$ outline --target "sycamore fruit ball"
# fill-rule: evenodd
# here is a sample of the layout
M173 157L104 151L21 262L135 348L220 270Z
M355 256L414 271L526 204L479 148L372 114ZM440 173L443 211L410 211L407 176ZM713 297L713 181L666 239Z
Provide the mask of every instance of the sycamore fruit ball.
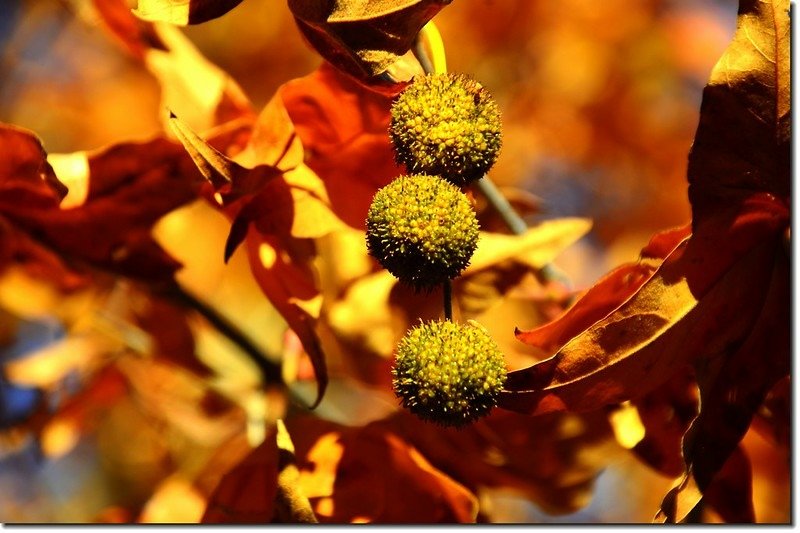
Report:
M477 246L479 229L476 215L467 196L457 187L437 177L425 175L399 176L377 192L368 211L366 239L369 252L385 268L401 281L419 290L432 288L458 276L468 264Z
M446 426L464 426L489 413L494 406L506 380L506 368L503 355L496 344L482 327L473 322L460 324L449 321L436 321L422 324L410 330L397 346L395 365L392 370L394 391L400 399L403 406L422 419Z
M501 147L501 126L499 108L489 93L476 81L464 75L454 74L433 74L422 77L418 77L397 97L391 109L390 137L395 149L397 161L413 172L440 176L457 185L462 186L481 178L495 162Z

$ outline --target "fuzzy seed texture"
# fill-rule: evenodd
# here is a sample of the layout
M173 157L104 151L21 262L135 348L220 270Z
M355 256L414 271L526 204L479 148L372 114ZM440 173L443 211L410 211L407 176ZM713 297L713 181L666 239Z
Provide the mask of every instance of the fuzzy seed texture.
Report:
M406 165L410 172L438 175L460 186L481 178L489 170L496 160L501 146L501 125L499 108L489 93L476 81L464 75L456 74L433 74L417 78L397 97L391 110L390 138L394 146L398 162Z
M395 364L392 370L395 394L400 398L403 406L423 419L446 426L464 426L489 413L494 406L506 380L506 369L503 355L496 344L482 327L473 322L462 324L446 321L436 321L422 324L410 330L398 345Z
M466 195L457 187L437 177L424 175L410 175L397 178L377 192L369 209L366 223L367 229L367 246L370 253L385 268L402 282L418 290L431 289L447 280L457 277L468 264L477 246L479 230L476 216Z

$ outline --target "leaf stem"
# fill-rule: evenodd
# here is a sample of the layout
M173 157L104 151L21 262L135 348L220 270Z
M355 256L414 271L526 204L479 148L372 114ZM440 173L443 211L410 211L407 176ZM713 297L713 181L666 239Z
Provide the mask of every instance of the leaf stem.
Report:
M443 293L444 315L446 320L452 321L452 284L451 280L447 280L442 283Z

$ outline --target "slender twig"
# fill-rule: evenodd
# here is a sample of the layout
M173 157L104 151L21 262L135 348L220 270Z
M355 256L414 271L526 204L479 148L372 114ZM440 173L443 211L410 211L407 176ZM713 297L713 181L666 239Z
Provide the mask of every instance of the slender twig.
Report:
M177 284L171 286L167 294L172 299L182 305L197 312L212 326L220 333L237 345L259 369L266 383L285 385L283 381L281 366L269 359L256 345L253 341L249 338L235 325L213 308Z
M452 285L451 280L447 280L442 283L443 293L444 315L446 320L452 321Z
M528 229L527 224L499 190L487 174L477 181L478 188L491 206L495 209L511 232L516 235L524 234ZM559 282L568 289L572 289L572 282L566 274L550 262L538 270L539 276L546 282ZM434 65L418 37L412 49L414 55L427 75L434 72Z
M520 235L525 233L528 229L528 225L515 210L489 177L485 174L483 178L477 181L477 187L500 216L506 225L513 234Z

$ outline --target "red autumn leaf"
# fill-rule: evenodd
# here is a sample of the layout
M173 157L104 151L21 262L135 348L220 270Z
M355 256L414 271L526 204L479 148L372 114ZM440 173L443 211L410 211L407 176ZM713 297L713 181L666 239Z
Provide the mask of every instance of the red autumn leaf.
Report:
M289 420L289 426L295 442L301 477L306 479L303 486L321 523L341 523L364 522L389 524L416 523L475 522L478 502L473 495L458 483L432 466L415 448L386 426L379 422L360 427L347 427L309 417Z
M402 1L378 0L367 2L356 0L341 0L334 2L319 0L289 0L289 6L302 33L319 54L338 68L359 79L370 79L374 83L376 77L385 71L410 49L420 29L446 5L453 0L406 0Z
M334 213L349 226L364 230L366 214L375 192L404 171L395 164L393 149L388 138L389 115L391 97L367 89L325 63L310 75L284 84L278 92L306 152L306 164L322 179Z

